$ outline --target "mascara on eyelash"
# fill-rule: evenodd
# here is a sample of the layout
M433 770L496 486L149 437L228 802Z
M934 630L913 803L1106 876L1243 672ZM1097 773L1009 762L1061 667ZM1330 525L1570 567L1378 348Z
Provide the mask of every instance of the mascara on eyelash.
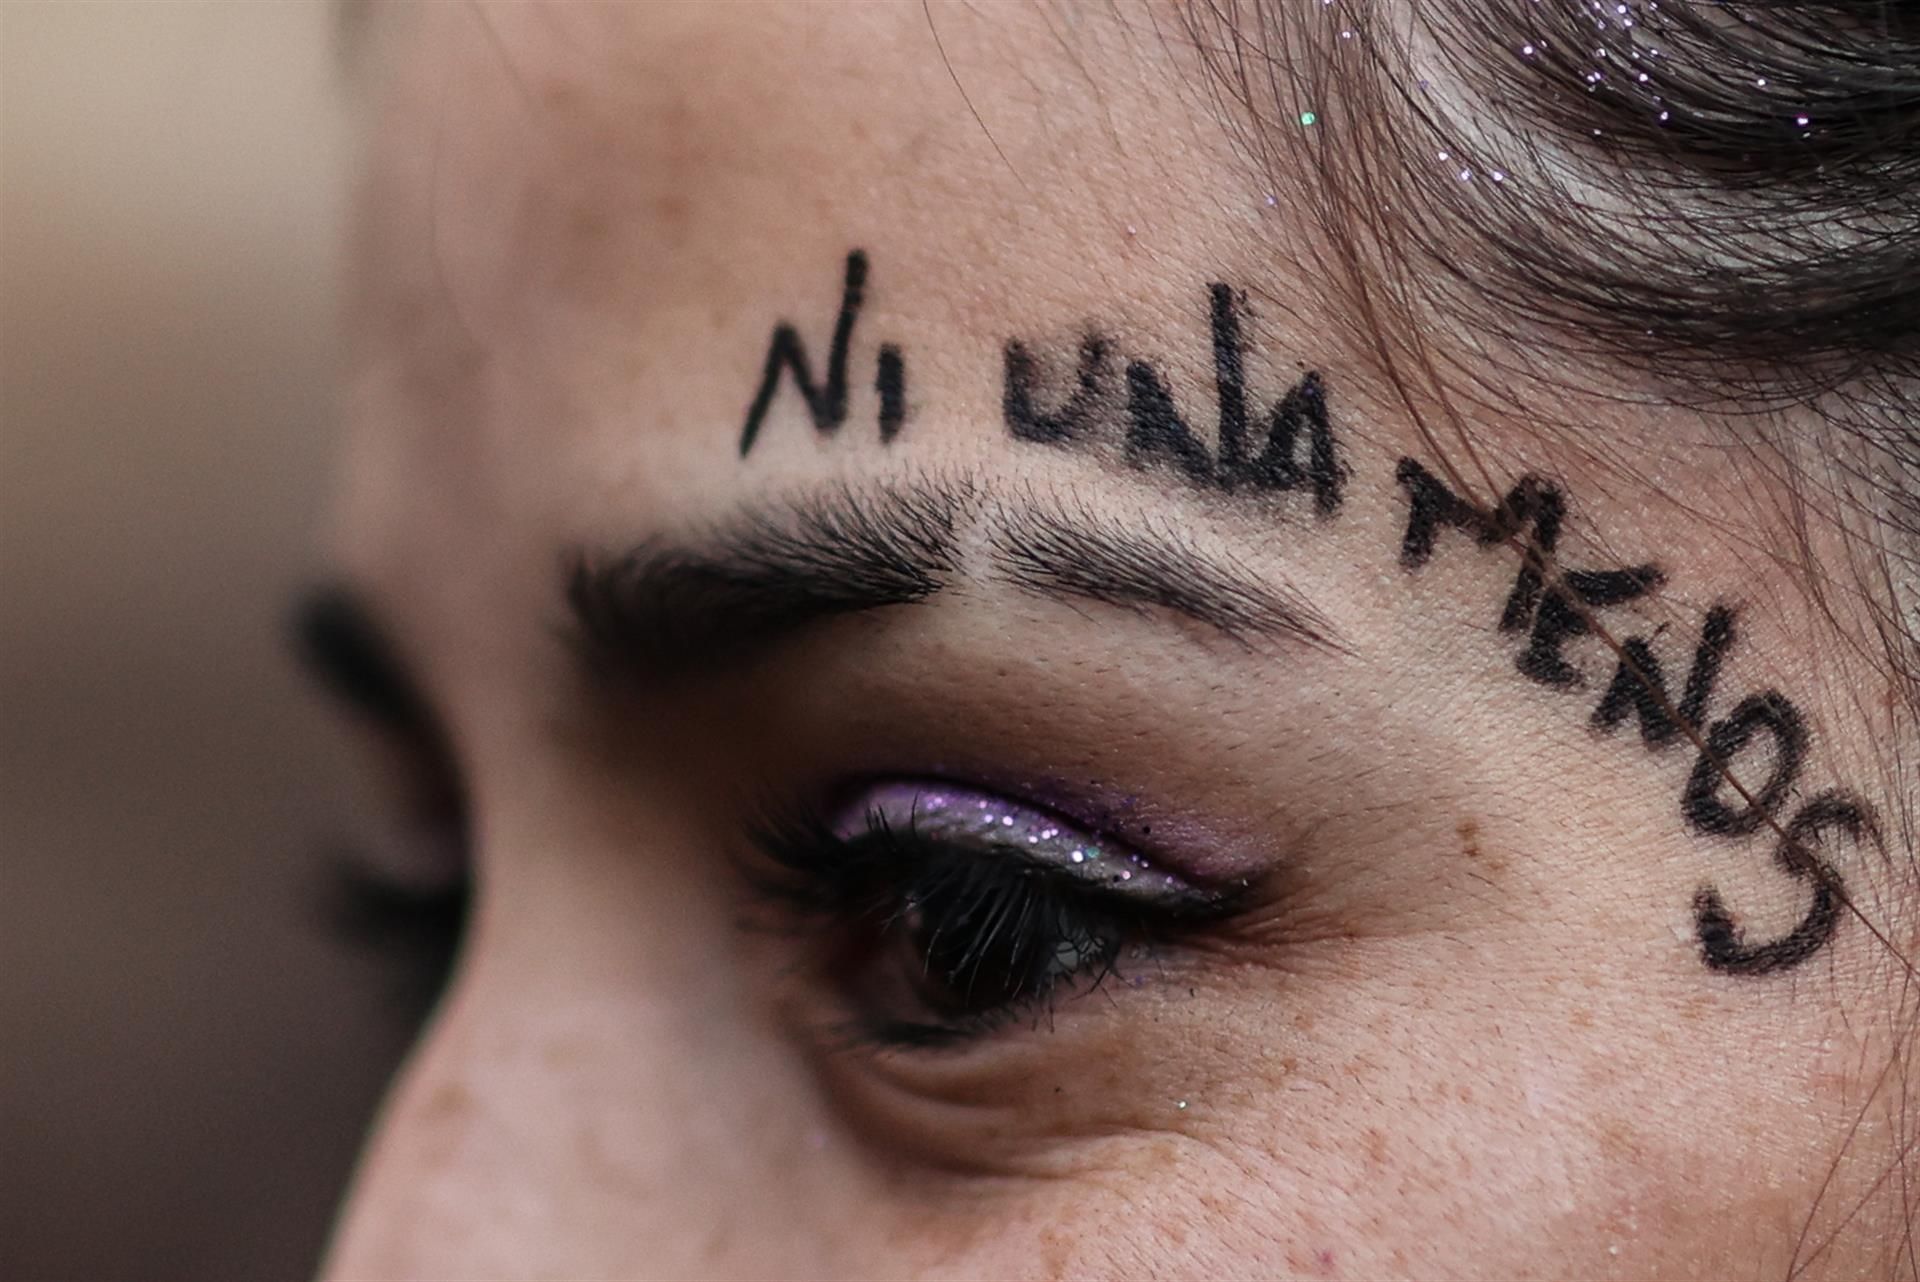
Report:
M859 780L818 814L772 812L750 835L768 863L748 875L816 951L817 979L842 1012L833 1024L858 1043L921 1048L964 1045L1029 1012L1050 1025L1054 1003L1099 988L1127 956L1148 956L1157 945L1186 941L1241 912L1250 881L1221 888L1168 871L1103 830L992 791L938 778L894 776Z

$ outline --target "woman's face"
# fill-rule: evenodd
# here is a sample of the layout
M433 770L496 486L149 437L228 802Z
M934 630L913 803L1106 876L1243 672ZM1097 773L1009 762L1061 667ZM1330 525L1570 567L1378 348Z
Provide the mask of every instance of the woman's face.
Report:
M1330 253L1312 165L1262 164L1180 14L1161 7L655 4L567 9L428 7L383 21L356 307L351 447L338 542L343 572L404 656L452 743L468 799L479 904L456 980L380 1123L332 1254L335 1276L843 1276L1758 1277L1867 1275L1893 1268L1904 1200L1894 886L1876 846L1880 677L1774 549L1790 500L1768 469L1683 412L1546 389L1428 404L1384 373L1375 267ZM1328 104L1292 103L1269 161L1368 144ZM1428 336L1463 369L1493 370L1500 355L1437 325Z

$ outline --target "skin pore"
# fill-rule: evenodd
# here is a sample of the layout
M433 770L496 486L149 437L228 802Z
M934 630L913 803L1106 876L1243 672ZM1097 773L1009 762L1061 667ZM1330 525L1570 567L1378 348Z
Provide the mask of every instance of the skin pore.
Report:
M1735 448L1725 424L1662 398L1629 369L1438 402L1355 335L1371 268L1330 251L1317 169L1256 164L1210 91L1191 27L1151 7L646 4L571 8L423 6L382 14L363 60L370 113L337 562L419 685L464 780L477 903L455 980L375 1132L329 1260L329 1276L1906 1277L1907 860L1888 786L1894 703L1855 595L1807 591L1805 558L1844 560L1844 533L1801 507L1772 448ZM1364 146L1329 103L1315 104L1312 147ZM1455 317L1429 327L1453 361L1490 359Z

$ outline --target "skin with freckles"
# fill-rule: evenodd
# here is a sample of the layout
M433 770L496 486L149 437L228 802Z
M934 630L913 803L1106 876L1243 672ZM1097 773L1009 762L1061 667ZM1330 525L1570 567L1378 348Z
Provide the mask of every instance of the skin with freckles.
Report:
M1779 559L1776 481L1680 410L1602 400L1560 407L1589 437L1544 430L1527 401L1470 405L1474 466L1441 458L1369 355L1341 338L1349 285L1310 253L1309 177L1253 170L1159 8L659 4L576 8L424 6L381 15L371 50L337 560L422 686L464 779L478 903L455 979L372 1136L327 1262L327 1277L701 1276L1822 1278L1881 1277L1904 1220L1899 1059L1904 888L1886 847L1879 690L1845 601L1818 607ZM994 892L1016 912L1041 892L1141 927L1070 931L1034 973L1111 960L1106 976L932 1046L847 1035L861 1001L963 1008L983 955L930 936L969 859L1026 870ZM764 626L766 644L679 646L675 663L580 663L564 566L607 554L655 591L627 610ZM758 815L813 804L822 816L796 861L811 869L869 830L913 829L794 922L756 886ZM849 962L850 905L889 893L898 857L902 931ZM811 578L781 554L811 538L863 550ZM1246 883L1227 912L1185 911L1177 893ZM1007 839L952 811L999 800ZM855 581L895 602L869 609L822 591ZM1085 874L1077 848L1152 878Z

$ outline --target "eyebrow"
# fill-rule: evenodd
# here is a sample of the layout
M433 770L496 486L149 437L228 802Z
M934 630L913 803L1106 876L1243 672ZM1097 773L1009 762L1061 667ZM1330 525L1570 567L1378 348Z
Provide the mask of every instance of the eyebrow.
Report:
M1002 576L1024 590L1046 598L1098 602L1144 616L1162 611L1197 622L1248 648L1258 639L1287 640L1346 653L1330 621L1289 585L1269 582L1230 553L1205 549L1175 525L1152 513L1139 512L1123 517L1057 497L1029 496L1023 504L999 503L993 538L994 564Z
M1035 489L987 504L971 480L945 480L838 487L772 503L685 541L656 537L615 555L578 550L567 558L565 589L574 639L590 667L659 676L715 670L753 656L833 617L928 601L961 582L1006 583L1030 595L1075 605L1102 604L1145 617L1185 619L1247 648L1264 639L1342 652L1348 649L1326 617L1289 586L1268 581L1228 553L1207 548L1168 522L1147 512L1109 513ZM982 525L985 556L971 563L961 554L962 532Z

